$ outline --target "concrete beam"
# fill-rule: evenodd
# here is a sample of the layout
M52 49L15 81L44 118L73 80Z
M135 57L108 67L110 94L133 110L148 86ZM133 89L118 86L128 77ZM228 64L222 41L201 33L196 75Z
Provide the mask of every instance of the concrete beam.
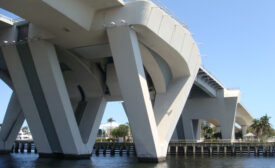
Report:
M215 89L210 85L198 76L197 76L194 84L200 88L211 97L215 97L217 96L216 89Z

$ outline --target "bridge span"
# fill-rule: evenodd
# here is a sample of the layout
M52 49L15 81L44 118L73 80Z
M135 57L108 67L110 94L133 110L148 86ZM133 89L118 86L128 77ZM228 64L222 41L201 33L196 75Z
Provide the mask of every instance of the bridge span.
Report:
M234 89L235 90L228 89L223 85L208 72L202 67L201 67L198 73L186 104L183 111L182 115L179 121L176 129L174 133L173 139L200 140L201 136L201 126L202 120L207 121L215 125L217 129L221 131L222 139L231 140L235 140L235 125L236 123L240 125L244 136L247 132L248 127L252 124L253 118L241 103L240 100L241 95L240 90Z
M165 160L170 140L180 117L184 117L193 107L191 97L193 96L192 89L201 88L211 99L211 106L218 106L222 115L236 115L231 112L239 101L239 94L233 96L231 91L216 88L222 87L217 82L205 81L202 73L208 73L200 67L201 61L198 47L187 28L158 6L149 1L136 1L124 2L120 0L58 0L30 0L26 1L18 0L0 0L0 7L5 9L25 19L19 22L14 20L4 21L0 19L0 41L1 45L0 56L0 77L14 91L4 118L3 126L0 132L0 149L3 153L9 152L23 121L27 120L40 156L60 156L64 157L89 158L93 147L107 101L122 101L129 121L137 151L138 158L142 161L161 161ZM230 133L232 123L228 123L223 129ZM207 104L207 99L200 104Z

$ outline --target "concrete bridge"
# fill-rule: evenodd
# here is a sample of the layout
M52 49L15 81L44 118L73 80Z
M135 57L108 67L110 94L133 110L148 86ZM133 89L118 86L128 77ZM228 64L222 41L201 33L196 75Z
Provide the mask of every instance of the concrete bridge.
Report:
M198 73L186 104L183 111L182 115L178 123L177 128L174 133L173 139L199 140L201 135L201 124L202 120L204 120L214 124L221 133L223 139L231 140L235 140L235 123L239 124L241 127L243 135L247 133L248 127L253 123L253 118L240 102L240 90L232 90L228 89L203 68L201 67Z
M206 71L199 70L201 63L199 50L189 31L184 26L158 6L149 1L138 1L124 2L120 0L61 0L57 1L53 0L0 0L0 7L12 12L27 20L19 22L1 20L0 31L1 50L0 55L0 76L14 91L9 104L0 133L0 148L2 152L9 152L25 117L31 130L38 152L40 156L60 156L64 157L89 158L104 111L107 101L122 101L131 127L138 158L142 161L165 161L168 145L180 117L193 106L190 97L194 94L189 95L190 91L199 87L203 88L210 97L215 99L211 105L220 107L223 116L225 109L232 108L239 100L239 95L233 95L228 89L220 91L214 88L221 86L209 83L203 84L203 77L199 77L201 73ZM219 103L221 96L225 103ZM182 115L184 105L185 109Z

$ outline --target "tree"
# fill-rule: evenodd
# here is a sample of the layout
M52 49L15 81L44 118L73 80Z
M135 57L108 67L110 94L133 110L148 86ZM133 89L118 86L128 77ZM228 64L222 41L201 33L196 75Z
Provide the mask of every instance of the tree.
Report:
M272 128L272 127L269 121L271 117L269 117L266 115L260 118L260 124L262 128L262 131L261 136L267 138L265 137L270 137L270 134L269 134Z
M242 139L243 137L242 131L241 130L237 132L235 132L235 138L238 139Z
M108 124L109 122L112 128L112 124L115 120L113 118L110 118L107 120Z
M258 137L259 137L261 133L261 129L260 120L259 119L255 119L254 118L253 123L250 127L251 127L251 131Z
M115 121L113 118L110 118L106 121L109 123L111 123Z
M129 126L125 125L121 124L123 125L119 125L119 127L112 130L111 132L111 136L116 137L114 138L123 137L125 140L125 138L129 133Z
M213 136L216 130L215 128L211 127L210 126L203 123L202 124L201 126L202 134L206 139L210 139L214 137Z
M110 118L106 121L109 123L110 123L109 133L111 134L112 128L112 124L115 120L112 118Z
M265 138L269 137L274 136L274 130L271 125L269 119L270 121L270 117L266 115L264 116L259 119L254 119L253 122L254 123L250 126L249 130L255 134L258 138Z
M24 126L22 129L22 132L26 134L30 134L30 131L28 126Z

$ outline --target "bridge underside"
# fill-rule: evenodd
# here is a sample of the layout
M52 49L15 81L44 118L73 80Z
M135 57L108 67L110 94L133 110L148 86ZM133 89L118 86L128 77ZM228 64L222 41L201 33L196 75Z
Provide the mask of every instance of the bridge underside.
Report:
M184 135L186 139L196 139L200 130L201 119L218 119L221 124L222 135L225 140L234 138L233 132L238 100L238 96L225 96L225 92L219 84L200 69L201 62L199 50L189 31L164 11L149 1L123 2L119 0L113 0L77 1L62 1L44 0L38 1L0 0L0 6L30 21L7 26L0 29L0 41L6 41L1 43L0 56L0 78L12 88L14 92L9 104L0 133L0 150L9 151L24 120L27 120L40 156L57 156L83 158L88 158L92 152L97 133L107 101L122 101L128 118L135 144L138 158L143 161L160 161L165 159L169 142L178 122L177 134L180 138ZM194 89L189 96L192 85Z
M167 149L172 134L170 130L174 130L194 81L200 65L200 60L198 52L190 52L191 45L183 46L182 55L163 55L155 48L141 41L137 31L128 25L124 25L106 28L108 42L103 45L99 44L76 48L68 48L54 43L46 39L30 39L28 35L33 35L34 24L27 24L16 28L14 33L8 34L10 42L1 46L0 55L0 78L12 88L14 92L9 104L0 133L0 149L3 153L9 151L25 118L32 133L39 155L44 156L84 158L89 158L93 147L107 101L122 101L129 121L137 152L138 158L143 161L161 161L166 159ZM180 67L170 66L180 61L184 64ZM187 36L185 43L193 43L192 39ZM182 58L173 60L173 56ZM101 55L101 57L93 57L93 55ZM186 62L185 57L190 59ZM20 31L23 29L28 31Z

